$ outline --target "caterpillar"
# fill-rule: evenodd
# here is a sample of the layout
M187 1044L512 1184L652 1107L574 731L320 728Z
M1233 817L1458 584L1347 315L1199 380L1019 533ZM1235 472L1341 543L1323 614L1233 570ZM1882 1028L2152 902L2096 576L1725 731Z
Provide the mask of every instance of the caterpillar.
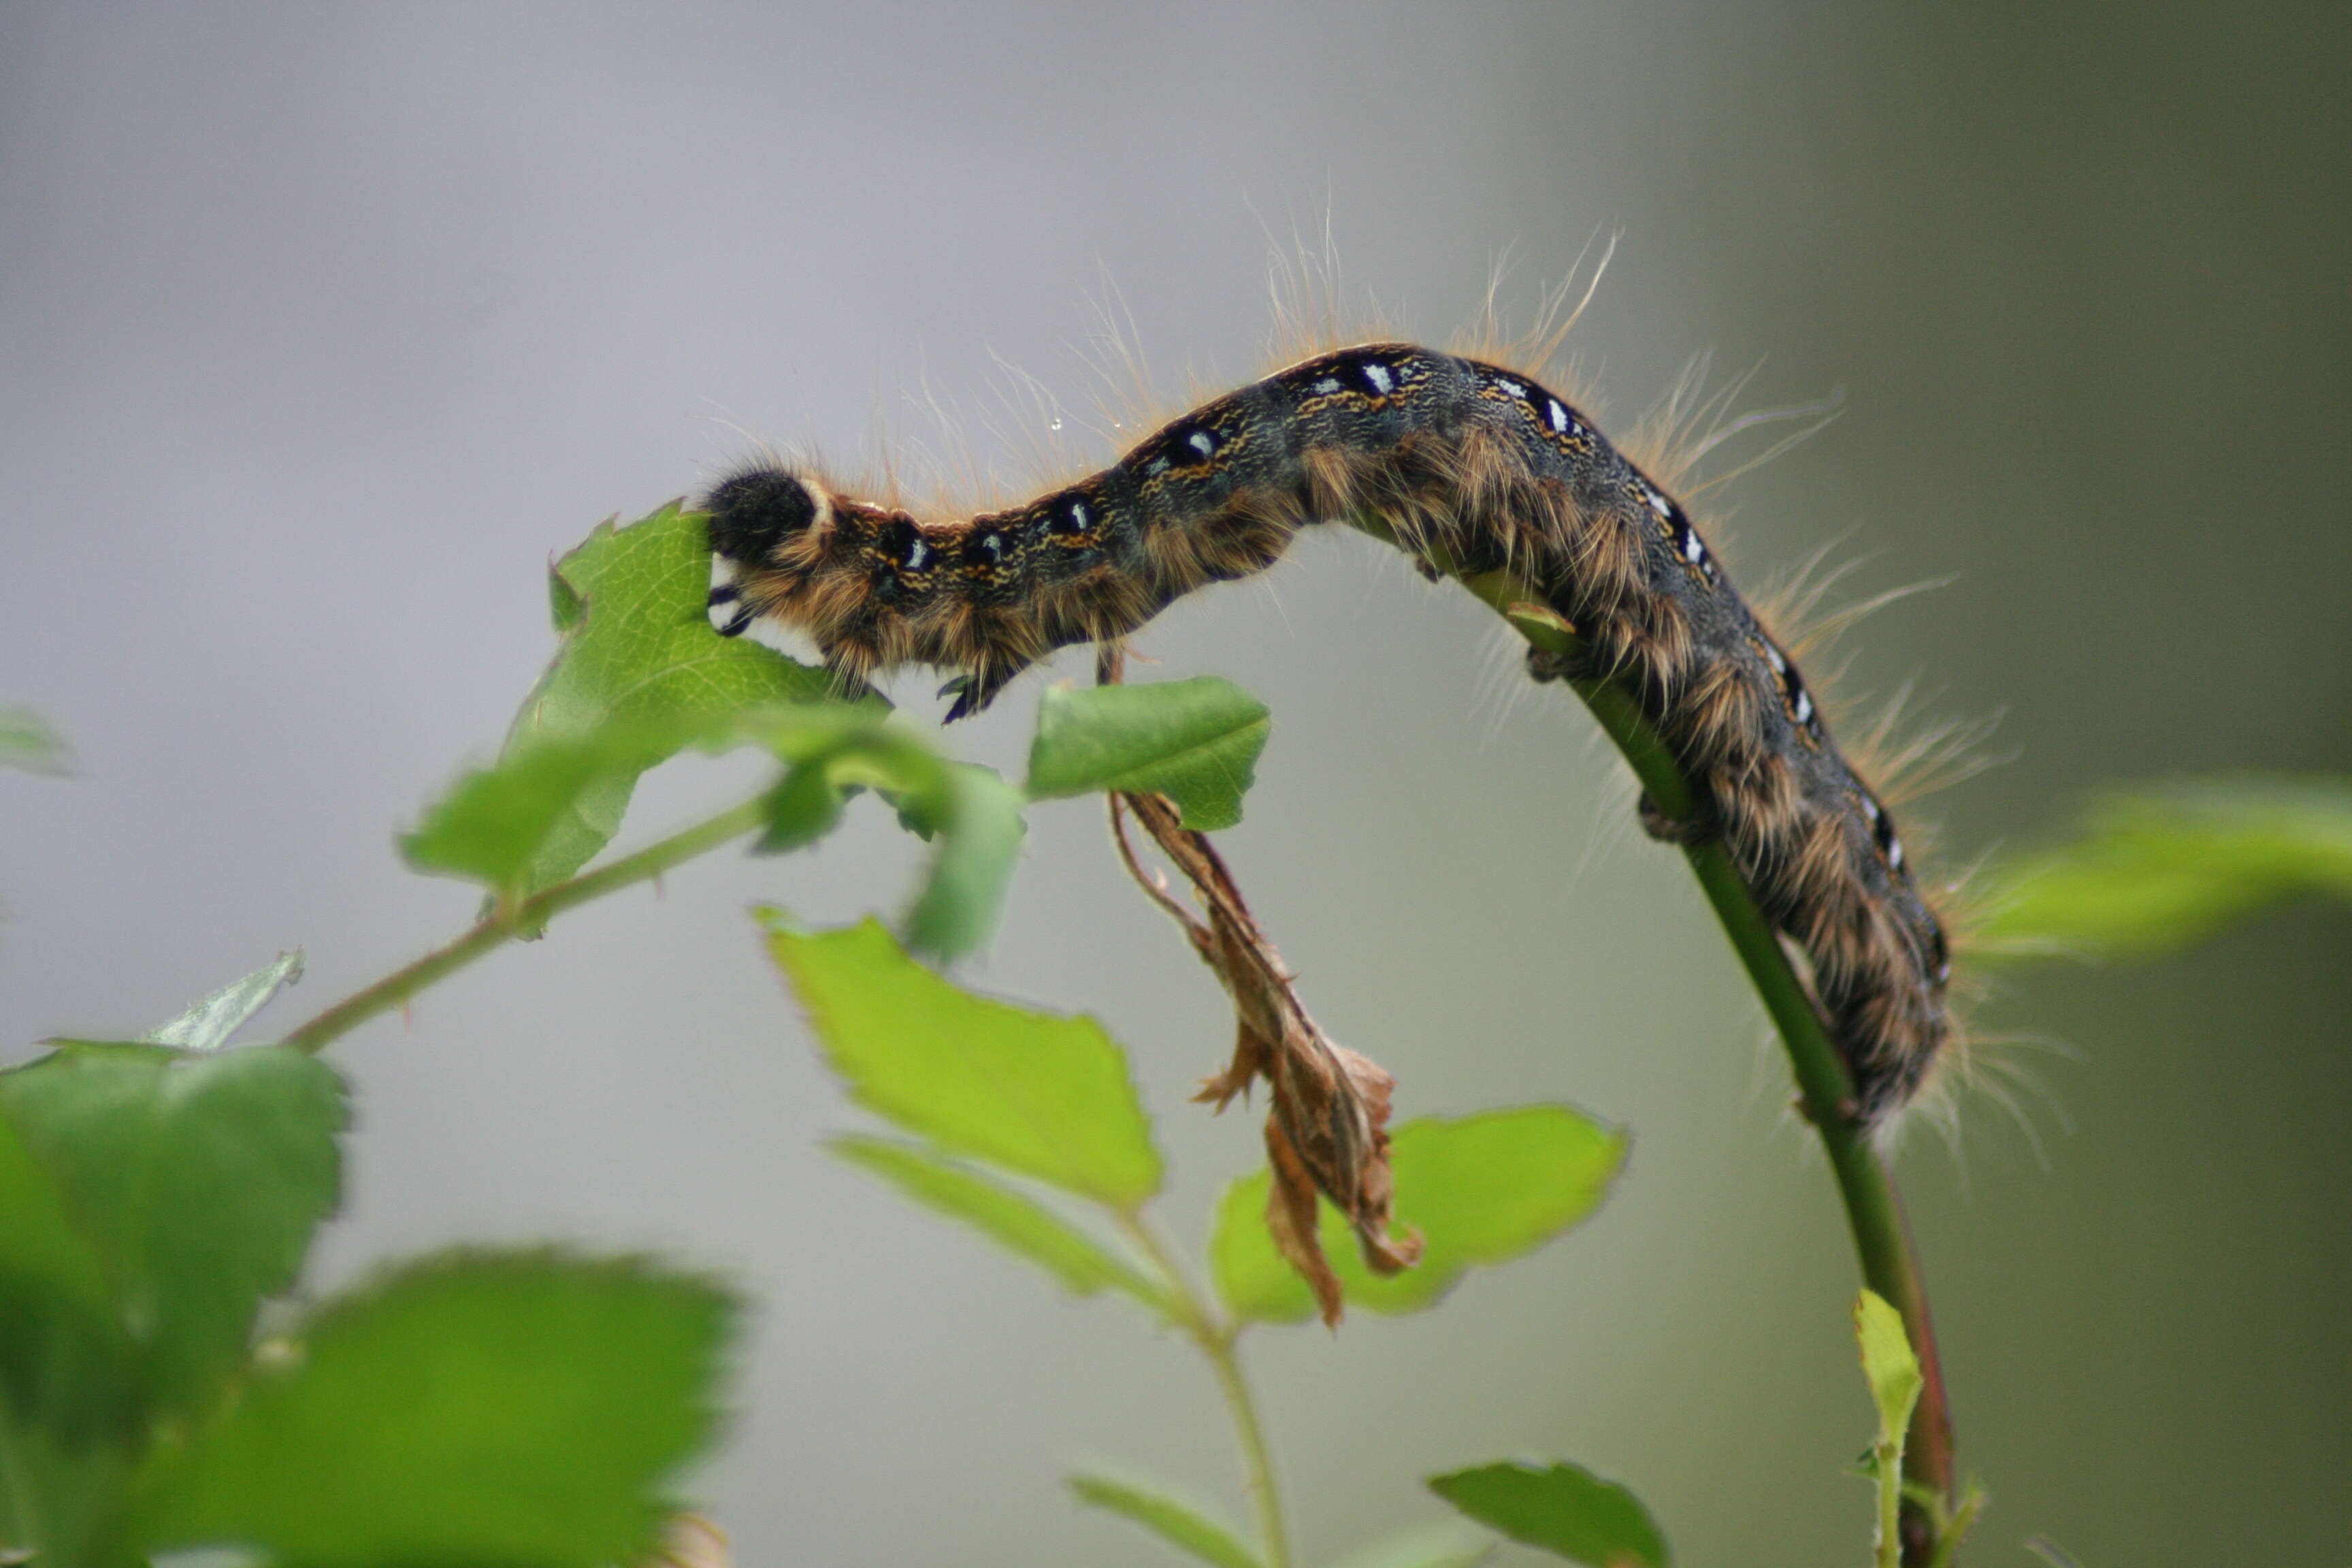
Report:
M1702 807L1697 822L1671 824L1644 807L1644 826L1658 837L1718 835L1774 928L1801 952L1816 1003L1855 1084L1854 1120L1877 1126L1910 1100L1952 1036L1948 935L1916 882L1890 810L1843 759L1799 668L1733 587L1683 506L1607 440L1575 405L1515 369L1400 342L1372 342L1314 356L1175 418L1107 468L1011 509L934 521L846 495L799 466L763 460L730 474L706 498L709 543L733 577L711 590L730 636L767 616L808 633L836 673L857 678L911 662L959 672L950 721L981 711L1021 670L1060 647L1119 640L1195 588L1270 568L1303 526L1331 521L1368 522L1401 544L1430 575L1508 572L1535 589L1580 639L1574 658L1530 652L1534 679L1610 678L1632 693L1692 781Z

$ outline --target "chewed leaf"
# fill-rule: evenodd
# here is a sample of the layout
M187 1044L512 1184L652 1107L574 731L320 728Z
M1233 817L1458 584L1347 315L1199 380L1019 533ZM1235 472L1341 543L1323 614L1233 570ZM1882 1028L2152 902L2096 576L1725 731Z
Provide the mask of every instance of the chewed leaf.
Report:
M1858 1294L1853 1315L1862 1363L1880 1419L1880 1442L1899 1446L1924 1385L1923 1375L1899 1312L1876 1293L1864 1289Z
M1417 1266L1394 1274L1377 1274L1363 1267L1344 1221L1327 1204L1321 1212L1322 1242L1349 1303L1383 1313L1412 1312L1432 1306L1472 1267L1495 1265L1527 1253L1587 1217L1600 1204L1626 1155L1626 1135L1566 1106L1533 1106L1453 1119L1420 1119L1394 1129L1391 1148L1396 1224L1419 1233L1424 1247ZM1268 1322L1301 1321L1315 1313L1314 1297L1267 1237L1264 1218L1271 1179L1264 1173L1230 1186L1220 1203L1209 1257L1219 1293L1237 1317Z
M1241 797L1254 781L1254 766L1271 729L1266 705L1222 678L1202 677L1176 682L1048 689L1043 694L1025 787L1032 798L1054 798L1106 790L1162 794L1178 803L1185 828L1206 831L1232 826L1241 819Z
M135 1542L148 1552L240 1542L310 1568L383 1568L390 1563L493 1563L576 1568L643 1560L670 1511L667 1484L677 1467L709 1441L716 1423L716 1386L735 1310L730 1298L701 1280L660 1272L637 1260L593 1261L537 1253L455 1253L413 1264L327 1306L295 1342L255 1370L226 1416L160 1455L143 1478Z
M2257 776L2190 781L2116 796L2093 813L2079 841L2011 866L1980 898L1989 910L1977 942L1996 957L2064 953L2128 957L2149 956L2189 944L2281 900L2308 893L2352 900L2352 780Z
M795 990L827 1058L860 1102L894 1123L948 1150L1118 1207L1133 1207L1160 1189L1162 1169L1121 1050L1092 1018L1033 1012L963 991L913 961L875 921L827 932L803 935L772 909L761 912L771 953Z
M195 1054L147 1046L71 1047L0 1076L0 1105L67 1198L80 1232L104 1260L119 1313L135 1345L142 1398L155 1411L201 1410L245 1356L259 1303L292 1286L316 1227L334 1208L340 1191L339 1136L348 1117L342 1085L334 1071L310 1056L279 1046Z
M0 767L60 776L71 772L71 755L59 732L40 714L29 709L0 705Z
M1166 1293L1098 1240L1031 1198L992 1178L917 1146L866 1136L845 1135L829 1141L833 1152L880 1177L913 1201L967 1224L1007 1249L1044 1268L1076 1295L1088 1296L1108 1289L1120 1290L1162 1315L1174 1315Z
M551 569L551 615L562 639L555 658L515 720L506 743L509 756L547 742L577 738L617 721L649 721L648 737L675 736L597 775L593 786L570 798L543 834L514 886L525 892L562 880L587 863L616 832L638 776L690 740L696 723L764 703L817 701L836 694L832 678L751 640L718 637L707 620L710 556L702 515L672 504L625 528L603 524Z
M302 974L303 956L299 948L279 955L273 963L199 1000L177 1016L142 1037L144 1042L201 1051L218 1047L282 988L298 983Z
M1671 1560L1664 1537L1643 1505L1625 1488L1601 1479L1574 1464L1555 1464L1547 1468L1518 1463L1497 1463L1431 1478L1429 1487L1468 1516L1517 1541L1593 1568L1666 1568Z
M1262 1568L1261 1558L1227 1528L1205 1517L1200 1511L1164 1494L1095 1474L1078 1473L1068 1478L1072 1489L1082 1501L1129 1519L1178 1550L1218 1568Z

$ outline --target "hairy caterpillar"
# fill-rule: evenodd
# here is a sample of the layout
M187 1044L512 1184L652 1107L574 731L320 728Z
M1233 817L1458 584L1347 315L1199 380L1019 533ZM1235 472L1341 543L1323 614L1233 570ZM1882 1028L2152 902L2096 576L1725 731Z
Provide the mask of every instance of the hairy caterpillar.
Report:
M1632 691L1697 787L1706 813L1697 825L1644 821L1659 836L1719 833L1772 924L1804 953L1815 998L1856 1085L1855 1117L1876 1123L1909 1100L1949 1037L1948 938L1916 882L1889 811L1840 755L1801 675L1729 584L1681 505L1612 446L1574 406L1518 371L1403 343L1381 342L1309 358L1174 419L1109 468L1015 508L937 522L856 500L789 466L761 462L728 477L708 497L709 542L735 576L712 593L730 636L766 616L809 632L835 670L856 677L908 662L961 671L950 721L980 710L1022 669L1060 646L1119 639L1196 587L1266 570L1306 524L1369 519L1436 574L1509 571L1535 587L1582 641L1584 668L1531 654L1533 677L1607 676Z

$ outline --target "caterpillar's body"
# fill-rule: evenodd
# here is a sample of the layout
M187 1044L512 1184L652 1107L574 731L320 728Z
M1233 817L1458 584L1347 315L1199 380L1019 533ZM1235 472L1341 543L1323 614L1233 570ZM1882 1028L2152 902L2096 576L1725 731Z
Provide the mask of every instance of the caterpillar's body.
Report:
M1948 1037L1947 940L1914 880L1888 811L1841 757L1798 670L1730 585L1681 506L1615 449L1573 406L1518 372L1405 344L1376 343L1315 357L1190 412L1098 473L1011 510L938 522L850 499L784 467L762 463L727 479L709 497L710 542L737 575L713 600L739 605L730 633L766 615L808 631L837 670L858 676L907 662L961 670L963 687L950 719L980 710L1023 668L1060 646L1122 637L1195 587L1265 570L1305 524L1372 519L1428 564L1465 576L1506 569L1536 588L1588 648L1589 670L1530 658L1535 676L1608 675L1633 691L1700 792L1706 831L1719 833L1769 920L1808 958L1813 991L1856 1085L1856 1116L1875 1122L1909 1099Z

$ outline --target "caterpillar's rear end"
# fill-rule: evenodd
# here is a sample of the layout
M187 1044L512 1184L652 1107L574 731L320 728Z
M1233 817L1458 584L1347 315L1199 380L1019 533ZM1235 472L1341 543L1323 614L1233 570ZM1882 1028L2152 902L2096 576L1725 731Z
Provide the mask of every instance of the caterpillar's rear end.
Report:
M1184 593L1272 565L1301 526L1326 521L1370 521L1430 563L1463 575L1509 570L1577 630L1588 668L1530 660L1538 679L1577 673L1614 679L1633 693L1690 778L1702 806L1698 821L1648 824L1664 836L1719 835L1766 915L1804 958L1814 996L1854 1082L1856 1120L1882 1124L1916 1091L1950 1037L1947 937L1916 881L1888 810L1839 754L1803 678L1734 590L1682 507L1618 452L1574 407L1517 371L1404 344L1381 342L1311 358L1177 419L1104 470L1009 510L932 522L845 497L812 476L765 464L728 479L710 496L712 545L738 574L714 597L740 604L730 631L768 615L808 631L838 670L858 676L909 661L963 672L954 719L982 708L1021 669L1060 646L1124 637Z

